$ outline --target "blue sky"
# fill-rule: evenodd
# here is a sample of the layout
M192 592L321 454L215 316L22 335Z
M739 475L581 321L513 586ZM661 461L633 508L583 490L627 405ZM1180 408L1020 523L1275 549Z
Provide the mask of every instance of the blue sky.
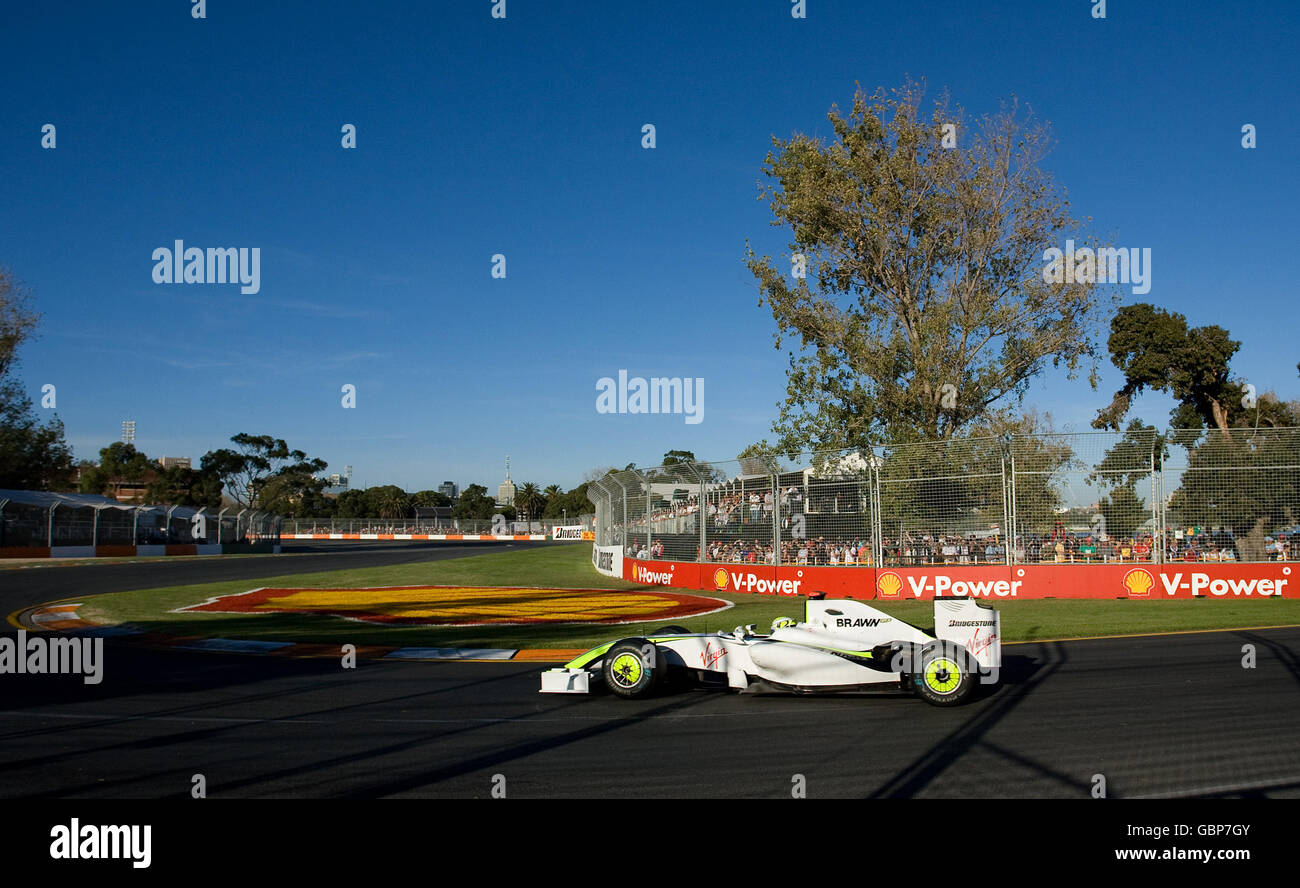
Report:
M1014 94L1052 124L1058 145L1046 163L1068 191L1074 213L1122 245L1152 248L1153 288L1143 300L1185 313L1193 325L1220 323L1244 343L1233 368L1263 390L1298 398L1294 253L1300 222L1299 14L1293 3L1117 2L1097 21L1088 0L982 3L807 1L807 19L793 20L786 0L603 3L508 0L506 20L491 18L491 0L421 3L208 2L206 20L192 20L186 0L8 5L0 20L6 86L0 97L0 262L31 287L44 316L39 339L25 348L20 373L35 398L51 382L77 457L93 457L131 417L147 454L200 456L238 432L271 433L354 474L354 483L431 487L445 479L496 486L509 453L514 479L570 487L596 466L655 463L668 448L722 460L769 433L784 388L785 358L771 346L774 323L742 261L747 237L761 254L785 250L756 187L772 134L826 133L829 106L848 107L854 91L921 77L978 116ZM155 285L151 253L182 238L188 246L259 246L262 290L246 296L234 285ZM596 380L618 373L704 378L704 419L596 413ZM1120 381L1107 364L1098 393L1052 372L1034 385L1026 403L1081 431ZM1147 394L1134 414L1163 425L1170 403ZM43 124L57 125L57 149L39 147ZM1240 147L1242 124L1257 126L1258 148ZM341 385L357 386L357 409L341 408ZM357 126L357 148L340 147L342 124ZM657 148L641 149L642 124L656 125ZM506 279L490 277L494 253L507 257Z

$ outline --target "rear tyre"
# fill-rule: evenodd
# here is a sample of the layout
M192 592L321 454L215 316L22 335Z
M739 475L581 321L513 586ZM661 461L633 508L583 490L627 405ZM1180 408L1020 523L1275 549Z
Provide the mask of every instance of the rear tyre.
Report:
M667 663L663 661L653 643L644 638L632 638L620 641L611 646L603 658L603 676L606 687L614 694L626 698L639 698L651 695L662 680L667 671Z
M676 625L669 625L654 630L651 635L657 637L669 635L687 635L691 634L689 630L684 627Z
M976 674L971 668L969 658L954 645L944 642L933 642L923 647L919 656L919 670L911 675L911 684L917 695L931 705L943 707L960 705L971 697L977 684Z

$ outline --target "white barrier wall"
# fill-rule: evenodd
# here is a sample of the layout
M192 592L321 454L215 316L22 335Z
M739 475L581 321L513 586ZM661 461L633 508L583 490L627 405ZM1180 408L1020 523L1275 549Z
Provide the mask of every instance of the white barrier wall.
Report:
M600 546L593 546L593 553L592 557L593 565L598 572L606 576L621 579L623 578L623 554L620 546Z

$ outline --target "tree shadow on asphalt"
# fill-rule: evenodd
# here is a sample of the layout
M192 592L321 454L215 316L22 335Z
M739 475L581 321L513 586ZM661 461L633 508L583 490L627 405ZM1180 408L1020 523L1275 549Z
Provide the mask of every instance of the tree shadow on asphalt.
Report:
M867 797L872 798L911 798L923 792L948 769L959 765L962 757L980 747L1005 758L1009 753L986 741L987 733L1006 718L1064 667L1069 660L1067 648L1059 642L1043 642L1036 645L1037 656L1018 654L1005 656L998 686L983 693L982 697L970 705L970 712L959 725L916 757ZM1061 773L1043 764L1018 757L1017 764L1086 793L1088 782Z
M1241 631L1234 634L1250 643L1264 648L1273 654L1290 675L1293 681L1300 685L1300 657L1288 646L1280 641L1262 636L1255 632Z
M395 694L370 695L356 702L323 706L308 705L291 715L264 718L210 715L210 711L277 701L290 702L298 696L331 691L320 679L350 677L333 658L295 660L231 655L163 653L135 649L129 654L139 658L140 666L157 668L159 673L114 684L114 694L93 693L98 686L84 686L78 676L69 692L52 700L49 681L73 682L74 677L25 676L9 687L0 716L3 725L5 712L42 708L49 712L31 712L32 718L54 720L54 726L0 732L0 744L40 737L51 748L65 749L85 730L122 727L133 722L164 723L175 720L185 728L144 739L101 744L0 762L0 775L48 765L73 763L77 757L116 751L139 753L146 763L148 750L232 736L247 727L277 722L308 722L321 718L325 727L347 713L374 707L419 705L443 694L480 688L533 672L537 664L503 664L482 677L465 680L449 679L436 663L368 662L357 667L371 686L400 671L403 683L421 678L413 669L428 669L430 679L440 679L442 686ZM100 702L114 696L186 695L203 694L207 699L150 709L147 702L127 713L88 714L58 711L64 703ZM158 771L119 781L101 781L26 794L32 796L65 796L158 778ZM235 686L285 680L295 681L293 685L232 695L222 693ZM220 721L218 725L195 728L194 721ZM12 797L24 797L22 793L5 792ZM182 783L188 787L188 773Z
M596 717L596 723L559 737L530 741L407 777L379 783L366 782L355 790L331 795L338 798L376 798L416 789L454 777L503 764L517 758L609 732L640 721L681 712L710 698L708 694L683 695L634 702L642 704L617 716ZM566 710L586 706L586 698L561 698L544 710L511 717L489 718L456 717L400 720L407 725L431 722L440 725L416 736L362 750L262 772L242 778L221 780L220 791L224 794L232 794L251 787L307 776L342 766L402 753L457 736L487 729L505 722L528 722L534 715L547 719L565 715ZM139 749L149 745L168 745L217 737L245 726L241 724L186 732L161 738L154 744L122 744L125 748ZM101 781L60 789L59 795L108 789L143 778L112 782ZM179 790L174 794L181 798L188 794L190 773L177 771L170 777ZM476 684L513 679L520 673L513 671ZM331 714L350 707L340 707L324 711ZM373 706L378 701L367 701L363 706ZM305 714L284 720L304 719ZM161 775L153 774L147 779L156 779ZM415 699L423 694L409 695Z

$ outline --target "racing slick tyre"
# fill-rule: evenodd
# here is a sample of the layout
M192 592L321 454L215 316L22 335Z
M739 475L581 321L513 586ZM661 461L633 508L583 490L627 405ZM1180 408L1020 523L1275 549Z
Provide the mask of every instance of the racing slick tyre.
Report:
M911 675L911 684L916 694L931 705L943 707L959 705L969 699L975 691L978 680L977 675L970 667L968 658L955 646L942 642L933 642L922 648L919 657L919 670Z
M662 682L667 672L667 663L660 657L654 644L643 638L628 638L620 641L611 646L603 658L602 672L606 687L616 695L627 698L639 698L651 695Z
M670 625L656 629L651 635L656 637L670 635L687 635L691 634L689 630L684 627L677 625Z

